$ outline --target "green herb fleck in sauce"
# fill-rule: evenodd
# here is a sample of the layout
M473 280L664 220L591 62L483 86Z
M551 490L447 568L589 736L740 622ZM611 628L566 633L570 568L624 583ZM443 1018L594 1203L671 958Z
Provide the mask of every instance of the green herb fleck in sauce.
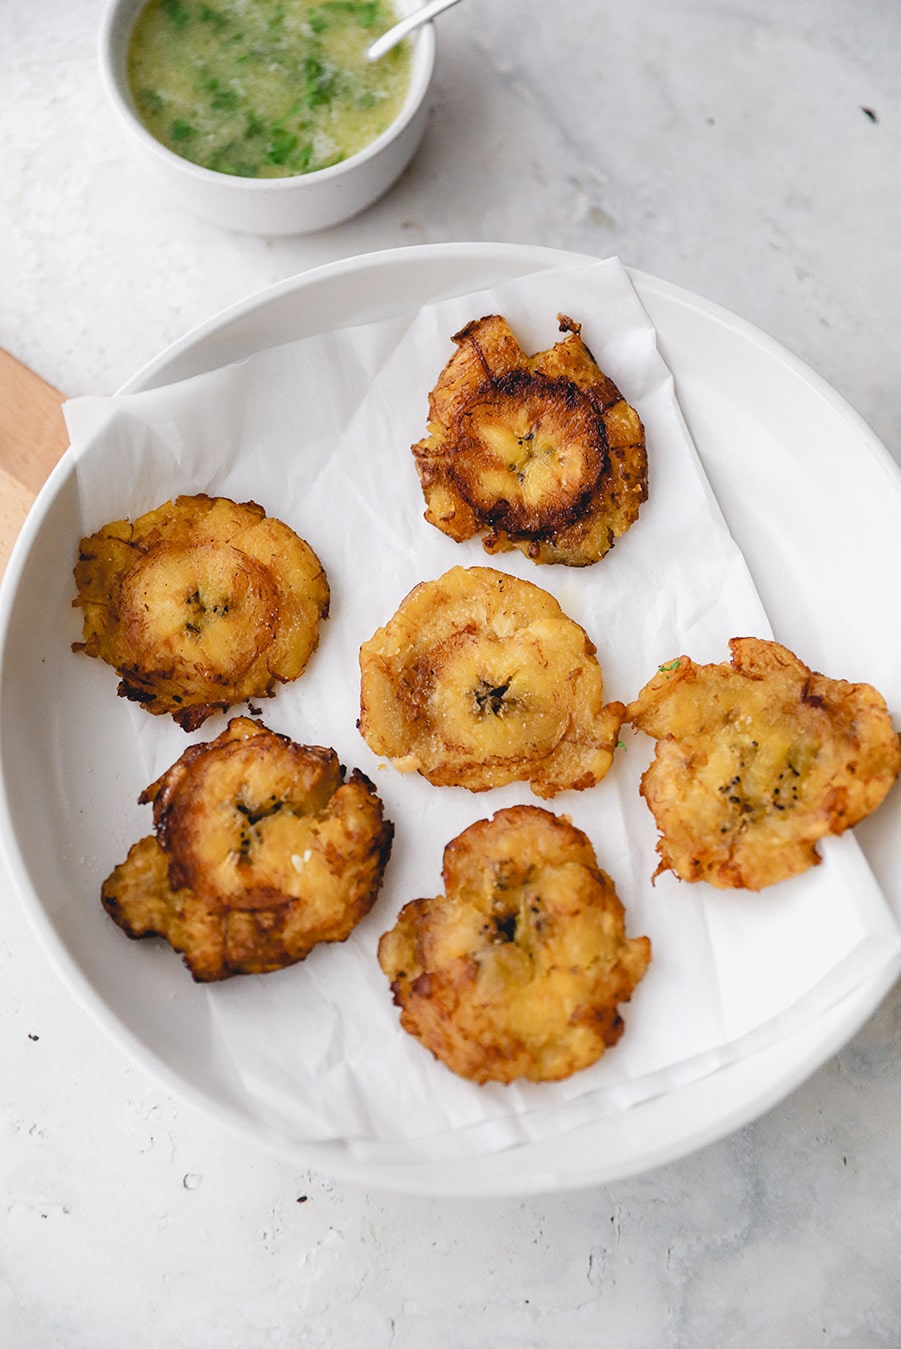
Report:
M129 47L128 79L141 121L156 138L180 156L214 171L248 177L284 177L316 171L356 154L385 131L401 110L409 84L411 53L406 42L372 65L366 60L366 48L397 19L387 0L218 0L150 0L139 16Z

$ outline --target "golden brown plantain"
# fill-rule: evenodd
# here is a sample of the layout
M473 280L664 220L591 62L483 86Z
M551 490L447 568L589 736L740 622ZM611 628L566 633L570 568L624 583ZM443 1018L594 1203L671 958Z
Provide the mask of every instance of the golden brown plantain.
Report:
M452 338L457 347L429 397L428 437L412 447L427 507L425 518L458 542L487 531L482 544L490 554L515 548L537 562L584 566L599 560L637 519L640 506L647 496L647 461L643 425L611 380L599 369L572 318L557 316L564 340L528 358L502 316L493 315L471 322Z
M437 580L420 584L408 595L392 618L361 647L361 732L374 752L386 755L400 771L417 771L431 783L480 791L515 781L528 781L535 795L546 798L568 789L582 790L598 783L612 764L623 708L622 703L603 704L603 680L594 645L581 627L565 615L556 600L540 587L490 568L454 568Z
M270 696L276 684L294 680L302 673L317 644L319 623L329 612L329 587L322 565L308 544L257 505L201 496L182 496L134 520L114 522L82 541L75 576L78 593L74 603L84 611L83 638L73 649L103 659L120 674L119 695L138 702L152 714L170 714L186 731L195 729L214 712L251 698Z
M626 710L625 719L657 740L655 758L643 776L641 789L662 834L656 846L661 859L655 875L670 869L684 881L704 880L720 888L760 889L819 864L816 841L853 826L880 805L901 770L901 748L883 697L867 684L853 684L814 673L783 645L754 638L731 639L732 664L695 665L687 656L663 665Z
M318 942L342 942L374 904L391 849L394 827L383 818L382 805L371 782L355 769L346 782L334 750L300 745L248 718L234 718L215 741L190 747L139 799L153 803L156 834L140 840L102 885L102 901L108 913L129 936L161 935L180 953L197 981L221 980L233 975L275 971L303 959Z
M409 902L379 944L379 960L401 1012L401 1025L455 1073L476 1082L549 1081L562 1079L592 1064L620 1038L624 1026L617 1005L628 1001L650 962L649 939L625 937L623 909L611 880L598 866L590 840L565 818L533 806L516 806L472 825L446 846L443 871L445 895Z

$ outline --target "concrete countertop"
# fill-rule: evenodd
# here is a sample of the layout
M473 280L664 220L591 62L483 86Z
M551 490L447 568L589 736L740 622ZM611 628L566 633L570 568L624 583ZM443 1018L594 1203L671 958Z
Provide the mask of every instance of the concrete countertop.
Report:
M653 0L627 7L604 0L468 0L438 21L439 66L430 120L420 152L399 183L365 215L321 235L276 240L224 233L163 200L131 164L101 95L95 53L101 3L8 5L0 54L2 177L0 185L0 344L67 394L110 393L165 347L230 304L321 262L405 244L465 240L545 244L621 261L696 292L753 322L797 353L849 400L901 462L897 337L901 303L901 9L895 0L822 0L787 6L774 0ZM299 1168L227 1133L137 1068L84 1010L50 966L4 876L0 880L0 1349L108 1349L207 1345L235 1349L588 1346L895 1349L901 1342L899 1243L900 996L897 988L845 1048L757 1122L679 1162L609 1186L534 1198L440 1200L370 1192Z

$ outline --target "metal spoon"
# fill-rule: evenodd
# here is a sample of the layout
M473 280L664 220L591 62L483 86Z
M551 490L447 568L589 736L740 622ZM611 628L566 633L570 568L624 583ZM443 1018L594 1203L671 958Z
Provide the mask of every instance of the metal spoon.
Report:
M459 2L459 0L428 0L430 1L400 21L370 45L367 51L367 58L371 63L378 60L418 27L431 20L442 11Z

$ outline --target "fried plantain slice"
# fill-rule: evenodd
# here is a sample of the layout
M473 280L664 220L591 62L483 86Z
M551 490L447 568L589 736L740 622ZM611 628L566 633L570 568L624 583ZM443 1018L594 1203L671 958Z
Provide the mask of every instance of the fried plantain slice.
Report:
M594 646L583 629L565 614L555 599L540 587L493 569L459 567L414 588L391 619L361 647L361 733L375 753L386 755L400 771L417 771L432 784L481 791L515 781L528 781L534 794L547 798L567 789L583 790L600 782L612 763L623 710L622 703L603 704L603 681Z
M119 693L157 715L170 714L187 731L196 729L213 713L250 698L272 696L275 685L299 678L317 645L319 624L329 611L329 587L323 567L311 546L253 502L240 503L202 495L179 497L133 521L115 521L81 542L74 605L83 609L83 639L72 648L108 662L120 675Z
M901 770L901 746L883 698L872 686L835 680L811 671L790 650L775 642L752 638L731 639L731 664L696 665L686 655L663 666L626 709L625 719L657 740L654 759L643 775L641 791L660 829L658 874L670 870L686 882L704 880L717 887L758 890L818 865L817 840L852 827L879 806Z
M652 958L649 939L625 937L623 908L610 878L599 867L589 838L566 819L536 806L515 806L471 826L449 843L444 852L444 896L412 901L403 908L394 927L380 938L378 957L401 1012L401 1025L456 1074L477 1082L558 1081L590 1065L620 1038L624 1025L617 1006L628 1001Z
M547 350L528 358L501 315L489 315L466 325L452 339L457 346L429 397L428 436L412 447L427 507L425 519L458 542L484 532L483 547L491 554L516 548L536 562L586 566L601 559L635 521L647 493L647 461L644 431L640 418L597 364L580 335L580 324L558 314L559 328L568 336Z
M300 961L320 942L342 942L374 904L391 850L394 826L383 818L382 805L371 782L356 769L347 778L333 749L300 745L267 729L260 721L238 717L212 742L191 746L139 799L153 804L156 833L140 840L102 885L104 909L129 936L161 935L181 954L197 982L216 981L235 975L275 971Z

